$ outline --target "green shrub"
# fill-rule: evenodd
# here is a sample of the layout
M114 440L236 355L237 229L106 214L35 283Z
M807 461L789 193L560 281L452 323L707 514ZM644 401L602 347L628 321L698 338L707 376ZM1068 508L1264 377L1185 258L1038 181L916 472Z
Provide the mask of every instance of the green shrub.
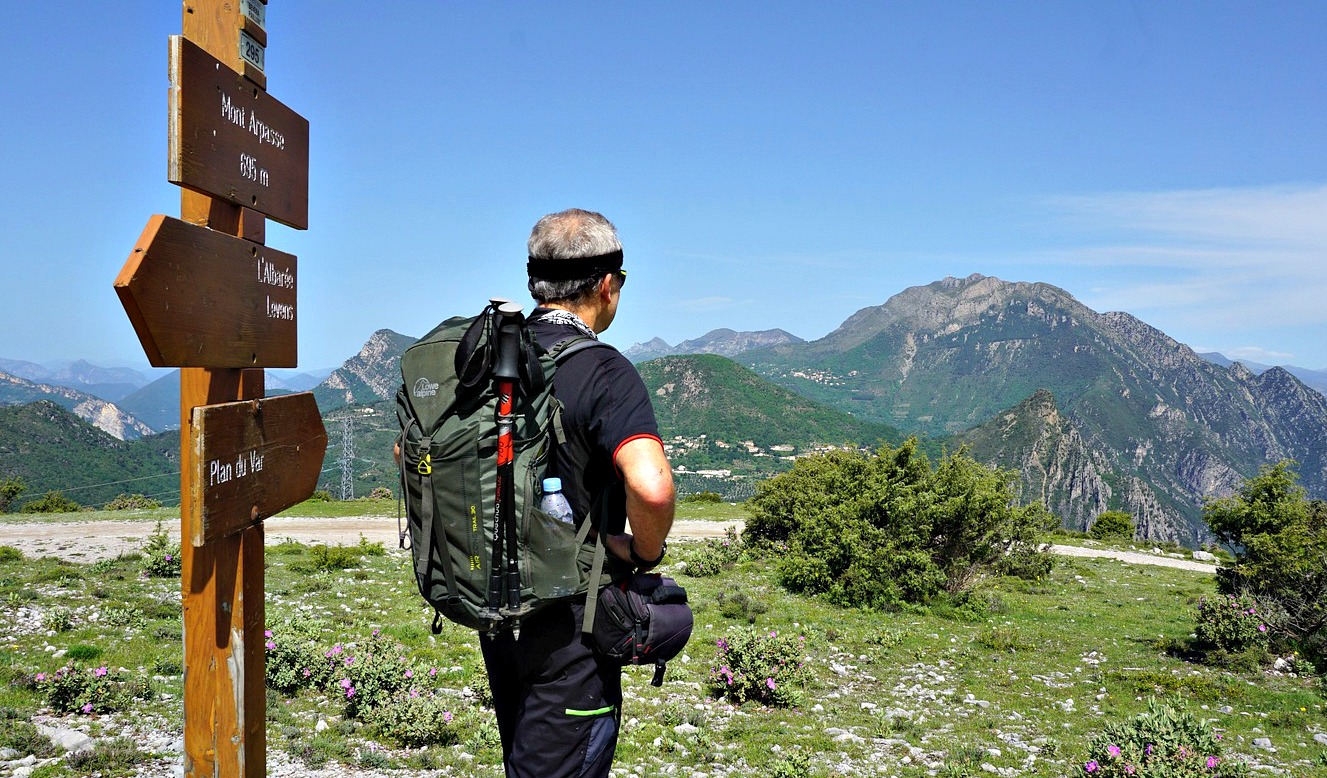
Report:
M371 639L364 646L351 646L335 645L327 654L332 680L331 687L334 692L344 697L346 718L357 718L388 703L406 691L414 683L415 669L407 657L407 650L398 643L390 641L375 630Z
M1178 700L1171 704L1160 703L1154 698L1149 698L1147 711L1127 721L1109 724L1089 745L1089 758L1082 769L1084 775L1105 778L1129 776L1140 778L1232 778L1249 774L1244 763L1224 757L1222 743L1218 736L1199 723L1192 714L1182 709L1182 702Z
M451 745L458 742L457 726L452 722L454 718L446 699L435 695L425 695L412 691L395 698L368 713L366 720L378 734L403 746L413 748L436 745Z
M171 541L169 536L163 527L162 522L158 521L153 532L145 542L142 548L142 572L147 577L178 578L181 574L182 564L180 543Z
M1273 466L1263 468L1257 476L1247 480L1233 496L1208 502L1203 511L1204 518L1216 537L1232 552L1234 563L1218 567L1218 589L1224 595L1249 596L1256 600L1273 648L1283 654L1294 648L1318 665L1327 660L1327 557L1321 551L1327 544L1327 503L1308 500L1290 461L1283 461Z
M1268 645L1267 626L1259 612L1256 600L1247 595L1229 595L1222 597L1201 599L1197 609L1195 635L1199 645L1232 653L1239 653L1251 650L1265 650Z
M0 545L0 564L21 561L23 558L23 554L19 549L5 545Z
M147 697L152 691L146 679L129 676L104 666L86 669L75 663L71 663L51 674L39 673L34 677L39 689L44 692L48 704L57 711L63 713L107 713L126 709L135 697Z
M727 618L754 623L756 616L767 612L769 608L765 602L738 589L720 591L716 598L716 602L722 615Z
M122 494L113 499L104 506L105 510L111 511L145 509L154 509L162 507L160 501L141 494Z
M716 576L736 563L740 557L740 548L735 529L731 526L725 530L724 539L708 538L687 554L683 563L686 574L695 577L709 577Z
M334 500L331 494L328 490L316 490L305 500L308 502L330 502Z
M25 514L48 513L64 513L81 511L82 505L68 498L60 491L48 491L44 496L23 505L21 512Z
M341 545L330 546L323 544L317 544L309 547L306 560L292 565L292 569L302 573L310 573L329 572L348 569L357 566L362 558L362 552L360 548Z
M80 775L119 775L132 774L135 766L150 760L151 756L139 750L134 740L129 737L118 737L111 740L98 740L93 748L69 753L65 758L66 766Z
M776 631L763 631L753 627L730 631L716 642L718 650L710 672L708 686L712 696L739 704L748 700L777 707L795 706L801 703L810 674L804 664L805 640L801 637L780 636Z
M42 620L45 629L59 633L66 632L72 628L72 613L68 608L62 607L55 607L45 613Z
M7 512L15 499L26 490L26 484L21 478L13 477L0 481L0 513Z
M722 496L715 492L709 491L701 491L682 496L681 501L685 503L717 504L722 502Z
M1039 548L1039 535L1059 522L1038 503L1024 507L1014 506L1015 471L990 468L973 460L964 450L945 457L934 470L913 439L896 449L885 446L875 455L840 451L799 459L790 470L762 483L748 504L752 514L743 537L752 547L777 557L780 582L794 593L823 594L839 605L872 609L896 608L903 603L925 603L941 591L960 592L969 588L984 574L998 572L1000 562L1011 555L1018 561L1011 569L1027 568L1029 557L1046 556ZM1033 574L1045 575L1048 564L1036 564Z
M1135 533L1135 526L1131 515L1122 511L1105 511L1098 515L1088 533L1092 538L1100 540L1132 540Z
M332 656L318 648L314 635L299 622L282 625L265 631L266 664L265 668L266 686L287 695L293 695L306 688L324 688L331 682L335 669L332 665Z
M394 494L391 488L379 486L372 489L368 495L369 499L380 500L387 500L394 499Z

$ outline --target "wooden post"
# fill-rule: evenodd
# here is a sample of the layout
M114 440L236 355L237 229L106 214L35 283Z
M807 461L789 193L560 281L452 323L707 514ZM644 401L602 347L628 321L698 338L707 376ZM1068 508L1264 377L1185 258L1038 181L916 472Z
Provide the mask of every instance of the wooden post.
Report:
M315 487L328 439L310 393L264 399L264 367L296 367L296 257L265 247L265 216L305 230L308 204L308 122L265 93L266 0L185 0L182 35L170 39L169 180L182 186L180 220L153 215L114 285L152 365L181 368L180 451L184 641L185 775L257 778L266 774L263 519L310 496Z
M241 532L195 548L189 541L194 532L189 517L197 515L192 479L198 467L189 435L193 407L262 397L265 392L263 369L215 369L182 367L181 372L181 454L182 588L184 631L185 777L222 776L257 778L266 774L263 527L260 523ZM184 0L182 35L237 72L244 70L237 46L241 20L233 2L222 0ZM181 220L262 243L266 240L262 217L237 205L191 190L181 189Z

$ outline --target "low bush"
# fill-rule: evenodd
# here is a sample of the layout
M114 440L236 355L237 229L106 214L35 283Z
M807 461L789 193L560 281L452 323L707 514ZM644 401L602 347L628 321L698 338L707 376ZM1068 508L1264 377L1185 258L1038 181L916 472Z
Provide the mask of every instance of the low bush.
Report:
M708 538L687 554L683 563L686 574L695 577L710 577L718 575L736 563L740 557L740 545L734 528L730 527L726 529L724 539Z
M122 494L113 499L104 506L105 510L111 511L145 509L154 509L162 507L160 501L141 494Z
M67 497L60 491L48 491L45 495L22 506L21 513L27 514L48 513L61 513L76 512L82 510L82 505Z
M1108 724L1089 746L1089 758L1083 766L1082 773L1093 778L1119 778L1125 776L1136 778L1234 778L1249 775L1244 763L1225 757L1221 739L1182 707L1183 702L1163 703L1149 697L1147 710L1127 721Z
M181 547L179 542L172 542L159 520L153 532L145 542L142 548L142 572L146 577L179 578L182 569Z
M805 639L801 637L780 636L776 631L763 631L753 627L731 631L716 641L718 651L710 671L708 685L712 696L739 704L750 701L777 707L790 707L801 703L811 674L804 664Z
M107 713L123 710L136 698L144 698L151 694L151 686L144 678L128 675L105 666L86 669L75 663L71 663L50 674L38 673L34 679L51 707L60 713Z
M1130 514L1122 511L1105 511L1098 515L1088 532L1091 537L1098 540L1132 540L1135 532L1135 526Z
M436 695L424 695L413 689L366 714L366 720L378 735L410 748L438 745L451 745L458 742L457 727L453 723L454 717L447 699Z
M1241 653L1251 650L1264 651L1268 645L1268 627L1259 611L1257 602L1253 597L1243 594L1201 599L1197 608L1195 636L1200 647L1219 650L1229 653Z

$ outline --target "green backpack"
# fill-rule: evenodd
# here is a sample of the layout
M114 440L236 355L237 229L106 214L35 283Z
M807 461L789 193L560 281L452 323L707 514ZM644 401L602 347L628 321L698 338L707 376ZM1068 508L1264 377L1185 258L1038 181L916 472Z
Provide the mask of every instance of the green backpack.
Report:
M550 393L557 364L581 349L611 346L581 335L563 341L547 352L537 345L516 305L496 300L477 317L448 319L403 352L401 359L402 384L396 395L402 492L417 583L422 595L436 610L432 631L441 631L441 617L485 633L509 628L549 603L584 594L590 610L603 566L603 543L585 544L593 522L585 516L575 525L556 520L539 509L543 477L554 446L566 438L561 427L561 404ZM512 387L511 446L510 508L500 509L499 426L499 350L504 350Z

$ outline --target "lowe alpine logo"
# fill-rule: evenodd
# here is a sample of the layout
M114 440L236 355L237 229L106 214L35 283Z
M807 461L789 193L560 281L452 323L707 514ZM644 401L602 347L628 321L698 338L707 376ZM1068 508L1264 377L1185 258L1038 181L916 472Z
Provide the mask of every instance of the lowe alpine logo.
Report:
M420 377L413 386L412 393L414 396L419 398L436 396L439 388L439 384L430 382L426 377Z

